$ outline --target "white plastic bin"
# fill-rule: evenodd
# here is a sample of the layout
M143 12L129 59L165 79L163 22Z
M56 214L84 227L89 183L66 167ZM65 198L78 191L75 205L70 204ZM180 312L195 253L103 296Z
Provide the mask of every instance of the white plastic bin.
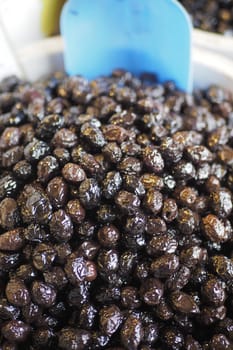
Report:
M30 80L36 80L42 76L58 70L63 70L63 42L61 37L57 36L57 37L45 39L34 43L18 51L18 56L21 63L21 75ZM195 87L204 88L211 84L218 84L233 91L233 60L232 60L205 47L198 44L194 41L193 54L194 84Z
M19 64L17 55L17 51L21 48L43 38L43 35L41 29L41 22L42 0L0 0L0 74L0 78L11 73L18 74L19 70Z
M195 46L199 46L205 49L215 53L220 54L233 60L233 37L228 37L221 34L212 33L208 32L205 32L201 30L195 29L193 32L193 42Z

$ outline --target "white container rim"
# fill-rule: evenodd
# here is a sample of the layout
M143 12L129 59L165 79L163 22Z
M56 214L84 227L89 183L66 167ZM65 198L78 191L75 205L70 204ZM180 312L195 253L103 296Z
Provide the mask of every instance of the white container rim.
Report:
M233 36L225 36L222 34L203 31L203 30L202 30L197 29L193 30L193 39L194 45L200 46L204 49L209 50L216 53L221 54L232 59L233 59Z
M233 91L233 60L232 60L224 55L211 50L207 44L204 44L204 39L201 32L201 36L194 35L193 46L193 60L194 82L194 88L205 88L212 84L219 85ZM41 40L35 42L29 46L23 48L18 51L18 55L22 74L24 78L34 81L46 75L58 70L64 70L63 61L63 39L59 36L54 37Z

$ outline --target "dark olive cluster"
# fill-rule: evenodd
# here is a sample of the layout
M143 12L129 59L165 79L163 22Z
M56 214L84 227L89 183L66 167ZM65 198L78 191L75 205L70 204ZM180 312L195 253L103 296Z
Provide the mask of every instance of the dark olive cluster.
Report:
M191 14L193 21L194 26L203 30L222 33L222 34L233 35L233 0L178 0L187 10Z
M123 350L233 350L233 344L233 164L233 96L224 89L214 86L189 96L176 90L173 83L157 84L154 76L145 73L140 79L122 70L115 70L111 76L88 81L81 77L67 77L60 73L34 84L18 80L13 76L0 83L0 346L1 350L93 350L98 349Z

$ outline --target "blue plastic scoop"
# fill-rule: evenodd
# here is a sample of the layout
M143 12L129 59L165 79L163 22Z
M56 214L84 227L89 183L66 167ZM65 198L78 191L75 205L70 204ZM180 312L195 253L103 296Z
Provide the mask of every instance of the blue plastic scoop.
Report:
M61 31L64 39L65 49L64 55L66 72L71 75L80 74L90 79L103 75L109 75L115 68L123 68L137 75L143 72L152 72L156 74L160 83L171 79L176 83L177 87L191 93L192 87L191 54L191 37L192 27L190 18L182 6L175 0L68 0L63 9L61 19Z

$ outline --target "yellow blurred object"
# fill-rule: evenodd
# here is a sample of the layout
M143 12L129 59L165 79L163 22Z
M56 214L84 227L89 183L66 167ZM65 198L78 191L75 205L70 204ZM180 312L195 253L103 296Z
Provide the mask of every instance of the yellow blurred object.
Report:
M66 0L42 0L43 4L43 7L41 17L41 27L42 31L45 36L51 36L59 33L59 23L61 10Z

